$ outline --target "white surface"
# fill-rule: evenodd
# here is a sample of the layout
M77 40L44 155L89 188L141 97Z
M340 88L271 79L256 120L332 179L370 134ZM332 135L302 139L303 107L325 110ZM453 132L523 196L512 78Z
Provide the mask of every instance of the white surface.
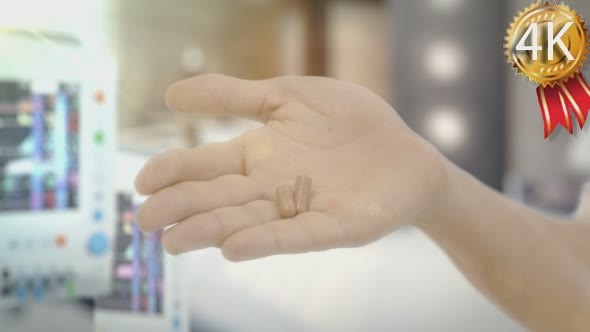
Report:
M524 331L519 326L494 307L469 284L438 248L417 230L405 229L363 248L335 250L326 252L273 257L256 261L240 263L226 262L215 248L190 254L192 289L191 293L193 324L197 329L200 325L217 327L221 331L452 331Z

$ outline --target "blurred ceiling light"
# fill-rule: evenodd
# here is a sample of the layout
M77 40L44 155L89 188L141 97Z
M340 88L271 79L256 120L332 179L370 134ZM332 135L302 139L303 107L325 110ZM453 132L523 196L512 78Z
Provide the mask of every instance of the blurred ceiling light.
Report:
M77 37L83 37L89 35L93 37L104 32L97 27L97 23L102 16L98 14L103 12L112 5L110 1L90 0L86 1L72 0L53 0L49 1L31 0L21 0L17 1L6 1L0 2L0 28L35 30L65 33Z
M430 113L426 120L426 131L436 145L449 150L456 150L463 144L466 138L467 130L465 121L458 111L450 108L439 108Z
M444 11L447 12L455 9L464 2L461 0L430 0L432 7L440 11Z
M185 48L181 56L181 62L184 70L188 71L187 72L195 74L200 72L203 70L205 63L205 56L203 52L200 48L194 46L190 46Z
M426 53L426 59L425 57L426 66L434 78L443 81L450 81L458 78L463 74L464 70L465 60L462 49L457 45L451 42L437 42L430 47Z

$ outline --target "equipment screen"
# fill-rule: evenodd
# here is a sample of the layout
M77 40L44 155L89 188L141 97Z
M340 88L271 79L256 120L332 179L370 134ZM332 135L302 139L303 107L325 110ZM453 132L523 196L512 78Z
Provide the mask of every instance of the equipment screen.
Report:
M19 81L0 81L0 212L13 211L25 211L73 209L78 207L79 139L79 85L53 82Z
M135 207L131 195L123 194L118 194L118 213L115 238L115 252L113 274L112 278L113 284L112 295L97 299L97 307L109 310L155 314L162 314L164 286L163 250L160 244L162 231L145 234L137 227L135 220Z

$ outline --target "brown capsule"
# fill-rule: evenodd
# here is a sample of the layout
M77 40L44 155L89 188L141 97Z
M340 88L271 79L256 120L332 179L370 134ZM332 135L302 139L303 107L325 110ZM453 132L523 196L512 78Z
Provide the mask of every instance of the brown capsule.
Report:
M276 189L277 201L279 212L282 218L293 218L296 214L295 202L294 201L291 186L287 185L281 185Z
M299 213L307 212L309 209L311 194L311 178L307 176L301 175L296 177L294 189L294 197L296 212Z

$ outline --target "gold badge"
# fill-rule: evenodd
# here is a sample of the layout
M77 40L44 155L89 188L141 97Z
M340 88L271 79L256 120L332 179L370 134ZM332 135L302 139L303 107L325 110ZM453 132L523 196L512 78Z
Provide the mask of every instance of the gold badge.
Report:
M590 40L584 20L572 9L566 5L539 1L526 8L517 15L507 31L505 49L508 60L516 71L539 85L537 92L545 125L545 137L548 137L559 124L563 125L569 132L573 134L573 120L569 112L573 111L581 128L583 126L588 114L588 105L590 98L590 89L580 72L589 52Z

